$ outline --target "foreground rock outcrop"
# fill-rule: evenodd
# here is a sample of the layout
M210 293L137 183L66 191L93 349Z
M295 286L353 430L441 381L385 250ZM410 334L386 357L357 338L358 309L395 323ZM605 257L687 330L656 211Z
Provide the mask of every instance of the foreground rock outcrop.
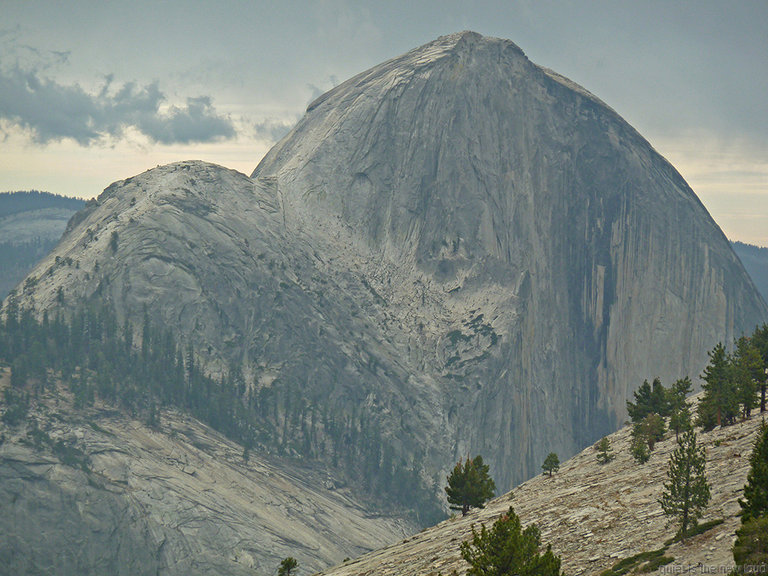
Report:
M252 419L267 430L262 447L347 470L353 467L369 486L392 488L401 471L420 473L425 488L437 496L448 468L464 455L483 453L501 490L535 475L548 451L569 456L620 425L625 416L625 400L644 378L697 377L706 363L706 351L768 320L768 310L717 225L679 174L619 115L583 88L534 64L511 42L463 32L437 40L350 79L311 104L304 119L263 160L250 177L205 162L177 162L111 185L91 207L77 215L57 249L32 272L34 280L18 295L22 305L51 311L96 299L107 301L139 330L144 314L194 346L200 361L214 374L240 369L248 382L247 406L269 406Z
M13 428L0 424L0 574L56 574L61 576L89 574L138 575L248 575L273 573L283 557L296 556L304 570L318 570L414 532L415 526L398 518L372 514L326 469L255 453L244 461L243 449L193 419L165 410L153 428L103 406L75 411L67 392L49 393L35 403L25 424ZM0 374L0 392L8 383L8 368Z
M323 572L324 576L426 576L449 575L454 569L462 575L468 566L460 557L459 544L471 537L471 526L490 525L512 506L525 526L533 522L541 528L542 542L551 544L554 552L562 558L562 570L569 575L597 575L624 559L640 553L661 549L673 536L676 528L670 525L658 502L667 478L668 461L676 446L673 432L657 445L649 461L641 466L629 454L630 427L609 436L616 458L603 466L596 461L596 449L590 447L568 460L552 478L540 475L520 485L511 492L489 502L485 509L472 511L466 516L452 518L396 544ZM755 415L751 420L698 435L698 442L707 448L706 476L711 487L712 500L701 522L724 520L720 524L699 535L668 545L664 555L675 559L662 569L649 573L727 574L734 563L731 550L740 521L738 500L741 496L749 468L749 457L762 420Z

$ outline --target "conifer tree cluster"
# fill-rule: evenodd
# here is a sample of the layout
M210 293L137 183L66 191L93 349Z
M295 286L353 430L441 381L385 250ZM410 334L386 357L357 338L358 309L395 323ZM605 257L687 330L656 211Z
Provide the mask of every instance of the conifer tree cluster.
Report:
M761 413L766 411L766 388L768 361L768 324L755 330L751 337L744 336L735 341L733 353L728 353L722 343L717 344L708 354L710 360L702 375L704 395L698 407L697 422L704 430L710 430L716 427L732 424L739 416L743 419L749 418L753 409L759 406Z
M686 399L692 388L692 384L689 378L678 379L669 389L664 386L658 377L653 380L652 385L646 380L634 394L634 402L627 401L628 412L633 422L631 452L636 461L642 464L648 461L656 443L663 439L666 429L666 418L669 418L669 424L678 437L681 432L691 428L691 416L690 407Z
M743 336L734 342L733 350L730 354L721 342L708 352L709 362L702 375L704 393L697 407L695 423L706 431L733 423L740 417L745 420L750 417L753 410L759 406L761 413L766 411L766 385L768 381L768 324L755 329L751 336ZM646 379L634 394L634 402L627 401L627 410L633 424L631 452L637 462L644 463L648 460L656 442L662 439L666 431L667 422L670 429L674 431L676 439L692 428L694 420L690 404L685 400L692 388L692 381L686 377L675 381L670 388L665 388L660 379L656 377L650 385Z
M179 342L171 332L154 324L146 312L140 326L118 321L113 309L97 299L67 314L45 315L38 321L31 311L20 309L12 293L0 318L0 362L11 366L11 387L5 391L1 404L3 422L9 425L24 424L31 403L42 393L53 391L58 381L71 391L76 407L87 407L97 399L155 426L160 407L174 407L190 414L242 445L246 454L259 447L304 458L321 459L337 467L338 472L368 491L413 511L423 523L437 522L444 516L431 487L427 487L421 477L418 457L407 463L384 437L376 419L361 406L348 411L335 412L316 398L307 398L302 388L294 383L275 381L272 386L258 388L247 386L240 367L234 363L223 375L214 377L206 373L192 344Z

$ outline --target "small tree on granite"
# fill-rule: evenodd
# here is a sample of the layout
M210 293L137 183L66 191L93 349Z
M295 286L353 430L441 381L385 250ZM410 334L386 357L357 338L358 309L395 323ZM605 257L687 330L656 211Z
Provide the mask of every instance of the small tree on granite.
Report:
M616 457L613 453L610 441L608 437L604 437L594 446L598 453L596 457L598 462L602 465L606 464L613 460Z
M665 426L663 417L656 413L647 414L641 421L634 423L632 431L632 441L630 449L633 456L638 463L642 464L648 461L650 457L650 453L654 448L656 442L662 439L665 431Z
M768 516L768 425L763 421L750 458L750 468L747 478L747 482L744 488L744 500L740 499L739 503L742 509L742 523L746 522L751 519L763 516Z
M559 471L559 459L556 453L550 452L542 465L542 468L551 478L553 473Z
M641 433L645 437L649 450L654 451L655 443L662 440L665 432L665 425L664 418L657 413L653 413L646 416L639 424Z
M551 551L551 546L547 545L545 552L541 554L540 530L533 524L523 530L519 518L511 506L507 513L497 520L489 530L483 525L478 533L472 525L472 539L462 543L460 548L462 557L470 566L466 576L491 576L516 575L561 576L561 559Z
M633 457L638 464L645 464L650 458L650 452L648 448L648 444L644 437L633 435L630 450Z
M669 426L675 433L675 439L678 440L680 433L692 427L693 420L690 405L686 399L692 388L692 383L690 378L686 377L676 381L669 390L669 401L671 410Z
M288 557L283 559L277 572L278 576L291 576L293 572L292 571L297 568L298 564L297 560L292 557Z
M447 478L448 484L445 488L447 499L451 509L462 511L462 515L466 515L471 507L483 508L486 501L494 497L496 488L493 480L489 475L489 466L484 464L482 456L478 455L471 461L468 456L464 464L460 460Z
M706 461L704 449L697 446L695 431L687 430L678 441L678 446L669 460L668 481L664 483L664 490L659 501L665 514L677 520L680 526L678 536L684 540L690 527L695 527L710 499L710 489L705 476L705 467Z

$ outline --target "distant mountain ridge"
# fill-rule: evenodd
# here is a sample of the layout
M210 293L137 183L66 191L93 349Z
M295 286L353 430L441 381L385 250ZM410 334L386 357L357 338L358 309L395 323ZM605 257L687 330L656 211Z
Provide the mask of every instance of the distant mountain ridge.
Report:
M752 245L736 241L731 243L734 250L740 259L765 301L768 302L768 248Z
M26 275L40 259L54 247L63 233L70 218L86 205L84 200L33 190L0 193L0 298L4 298Z
M81 210L85 204L85 200L77 198L64 196L52 193L35 190L23 191L0 192L0 218L23 212L48 208L61 208L73 211Z

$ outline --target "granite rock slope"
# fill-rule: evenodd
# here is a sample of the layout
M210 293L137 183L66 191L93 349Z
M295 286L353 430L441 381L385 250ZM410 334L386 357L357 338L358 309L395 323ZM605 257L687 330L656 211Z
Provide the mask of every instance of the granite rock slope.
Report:
M644 378L697 376L706 362L706 351L719 341L729 341L768 318L768 311L722 233L683 179L636 131L593 95L553 72L534 65L513 42L463 33L441 38L350 79L311 104L303 120L261 162L251 177L203 162L178 162L111 185L73 224L57 249L32 272L36 282L19 297L39 310L56 308L60 292L67 306L95 297L109 299L121 315L140 323L143 310L193 344L210 371L219 373L234 363L241 366L253 389L302 398L318 412L367 424L382 447L381 459L421 467L424 480L438 485L457 458L482 452L502 490L534 475L547 452L569 455L618 427L625 417L624 401ZM330 463L334 454L320 451L318 459Z
M570 575L598 575L625 558L662 548L674 536L676 528L670 525L658 502L667 479L668 461L676 446L673 432L657 444L648 462L639 466L630 455L630 426L608 436L616 458L604 466L598 463L594 446L587 448L564 463L552 478L540 475L516 487L513 491L491 501L481 510L473 510L465 517L455 517L395 544L322 572L326 576L447 576L454 570L463 575L468 567L460 555L459 544L471 537L471 527L489 526L513 505L524 526L534 522L541 530L543 543L552 545L553 552L561 557L563 571ZM742 496L749 468L749 457L762 421L758 414L750 420L706 433L698 433L698 443L706 448L706 475L711 488L712 499L700 523L719 520L723 522L701 534L667 546L664 556L675 558L671 563L649 573L727 574L733 565L731 548L740 523L738 499Z
M256 453L244 460L243 449L197 421L173 411L161 411L157 425L150 427L101 404L86 410L74 410L69 394L62 390L41 396L23 425L11 428L0 422L0 574L244 575L273 574L283 557L296 556L304 570L314 571L402 538L416 530L414 525L395 516L372 514L327 468ZM8 385L8 369L0 377L0 389Z

